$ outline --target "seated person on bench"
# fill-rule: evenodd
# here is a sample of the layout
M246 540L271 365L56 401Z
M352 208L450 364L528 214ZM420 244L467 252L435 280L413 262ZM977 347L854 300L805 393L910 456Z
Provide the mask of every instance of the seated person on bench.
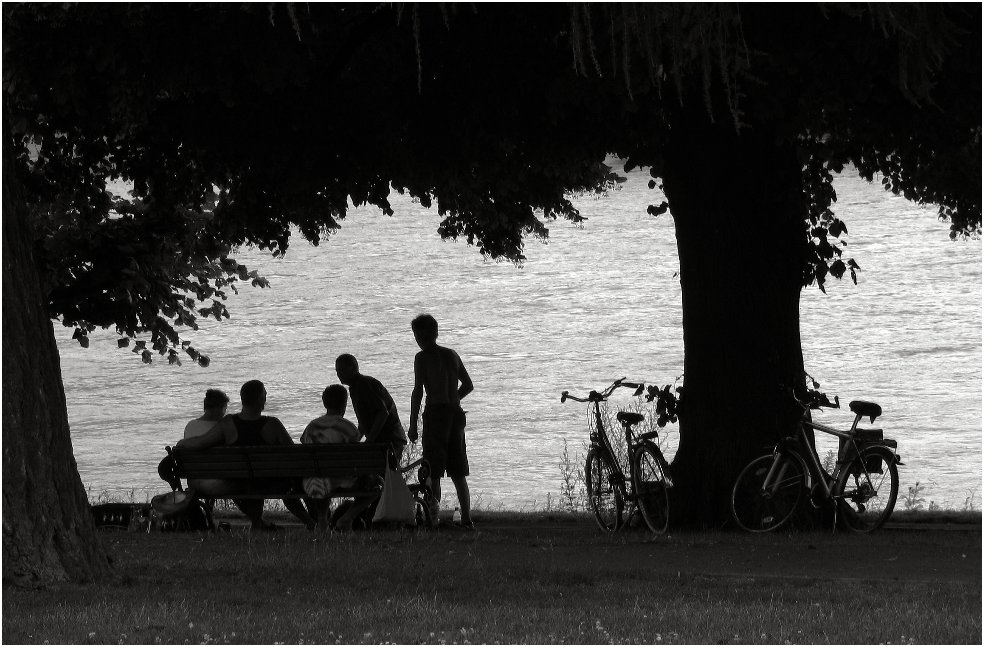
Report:
M322 399L327 414L311 421L305 429L301 437L301 444L338 443L358 443L361 436L355 424L343 417L347 406L348 395L344 386L338 384L329 386L323 391ZM356 478L309 477L303 480L304 490L313 500L319 530L328 530L328 514L330 510L330 501L326 496L336 489L358 487ZM336 522L336 528L342 532L351 530L354 520L378 497L371 496L356 498L354 502Z
M195 449L204 449L215 446L245 446L293 444L293 440L277 417L261 415L267 399L264 384L256 379L243 384L240 393L243 407L241 413L227 416L203 435L182 439L177 446ZM219 498L249 493L291 488L290 480L230 480L204 479L189 481L188 486L201 496ZM240 499L232 498L235 503L251 521L253 529L271 530L278 527L263 520L263 499ZM308 529L314 529L315 523L302 502L296 499L283 499L284 506L304 523Z
M188 422L184 430L183 438L189 438L201 435L207 432L226 416L229 401L229 397L222 391L217 389L207 389L204 400L204 411L203 415Z

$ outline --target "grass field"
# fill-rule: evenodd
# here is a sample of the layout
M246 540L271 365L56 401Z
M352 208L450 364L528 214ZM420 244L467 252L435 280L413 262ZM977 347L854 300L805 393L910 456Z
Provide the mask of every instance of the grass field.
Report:
M395 530L323 536L295 526L278 533L251 533L238 528L222 533L103 533L121 574L118 581L86 586L65 585L34 591L5 588L3 599L3 643L287 643L638 643L661 644L700 643L981 643L980 514L957 530L885 530L867 537L826 532L757 536L735 533L679 533L653 539L639 531L603 536L585 515L485 515L479 516L480 530L415 533Z

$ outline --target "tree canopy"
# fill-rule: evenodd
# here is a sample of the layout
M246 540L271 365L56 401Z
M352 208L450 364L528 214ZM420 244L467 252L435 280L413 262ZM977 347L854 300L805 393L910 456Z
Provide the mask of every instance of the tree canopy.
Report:
M18 146L18 165L33 206L49 293L49 313L78 328L80 341L96 326L117 326L124 336L149 331L157 351L172 350L180 342L174 327L194 326L196 315L228 317L221 299L239 281L263 282L228 256L243 243L285 253L293 227L317 245L343 221L348 205L375 204L388 213L390 188L439 207L442 236L464 238L490 256L521 260L524 235L545 236L549 218L579 219L566 194L604 186L616 177L599 163L611 151L660 175L665 134L684 113L719 121L738 130L768 124L777 137L797 141L804 160L805 191L811 206L806 284L856 268L840 259L839 239L847 227L832 212L831 174L851 162L868 179L881 174L886 187L913 200L937 203L957 236L980 228L980 126L980 34L964 30L973 7L948 6L632 5L381 6L331 5L121 5L20 5L5 9L5 84ZM107 180L133 182L133 201L109 195Z
M228 317L222 297L240 281L263 282L228 256L244 243L285 253L293 226L316 245L341 225L349 203L377 205L388 214L391 188L439 207L442 236L465 239L492 257L521 260L524 235L545 236L550 218L579 219L566 194L610 185L616 177L600 163L609 152L661 174L666 133L683 118L708 119L739 131L767 124L776 137L797 142L804 164L804 190L810 209L804 283L855 272L856 264L840 259L846 226L832 212L831 174L852 163L868 179L880 173L887 188L911 199L938 204L954 235L977 232L980 224L980 33L966 30L975 7L942 5L864 6L614 4L610 5L390 6L332 4L300 5L17 5L5 9L5 89L17 145L18 167L34 211L51 315L76 328L81 343L94 327L117 326L122 336L148 332L157 351L175 353L180 326L195 327L196 316ZM124 200L107 192L107 180L132 181L135 199Z

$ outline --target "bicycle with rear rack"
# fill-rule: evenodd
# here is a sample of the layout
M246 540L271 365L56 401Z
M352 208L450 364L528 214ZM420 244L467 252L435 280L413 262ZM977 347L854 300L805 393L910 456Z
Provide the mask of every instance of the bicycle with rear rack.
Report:
M835 528L838 520L851 531L862 533L870 532L882 526L892 513L897 499L899 483L898 466L902 464L896 452L898 442L883 437L882 429L862 429L857 426L866 416L872 425L883 411L877 403L853 400L848 407L856 415L850 430L841 430L810 420L810 411L826 407L839 408L839 399L830 402L824 394L813 392L803 401L790 391L791 398L804 410L795 435L781 440L772 453L754 459L740 473L732 490L731 509L733 519L743 529L752 532L768 532L779 528L791 518L805 493L814 509L833 504ZM808 428L839 437L839 450L832 474L825 470L807 433Z
M636 397L641 395L646 385L626 382L621 378L600 392L592 391L585 397L577 397L564 390L561 396L562 404L569 399L588 404L589 416L593 417L594 429L590 434L590 446L585 463L585 483L589 503L599 527L606 532L615 532L624 526L626 505L631 506L629 517L637 511L651 532L659 534L667 530L669 522L669 490L673 485L669 472L669 467L657 444L659 432L653 431L637 435L632 428L645 419L641 413L621 411L615 417L622 426L628 454L628 475L620 464L605 425L600 406L619 388L634 388Z

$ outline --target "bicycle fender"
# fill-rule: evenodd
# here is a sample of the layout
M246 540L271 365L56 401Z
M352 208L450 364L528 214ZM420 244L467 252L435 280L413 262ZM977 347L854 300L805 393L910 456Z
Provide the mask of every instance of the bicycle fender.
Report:
M814 478L805 459L796 451L791 450L787 451L781 452L783 456L798 463L805 480L805 487L807 491L812 491L814 484Z
M649 441L647 441L639 445L641 447L645 446L653 449L660 462L660 466L664 474L666 480L665 485L667 489L674 487L674 484L669 464L666 460L662 452L656 444Z

